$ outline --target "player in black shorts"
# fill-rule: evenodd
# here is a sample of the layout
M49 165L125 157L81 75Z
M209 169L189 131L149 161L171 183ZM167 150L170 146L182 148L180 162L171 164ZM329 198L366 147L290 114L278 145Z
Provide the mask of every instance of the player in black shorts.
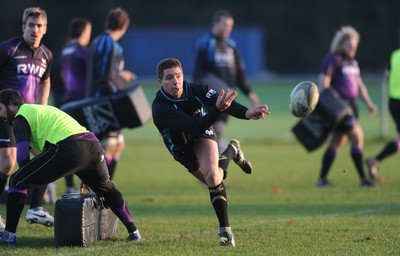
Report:
M224 246L234 246L235 242L228 218L227 194L223 181L227 174L228 163L233 159L248 175L252 172L252 167L249 161L245 158L237 140L231 140L225 151L219 156L218 147L212 125L222 112L226 113L240 119L261 119L270 114L266 105L262 105L249 109L233 100L237 95L236 91L224 90L219 93L205 85L195 84L183 80L183 70L179 59L169 58L161 61L158 65L158 77L161 87L157 93L152 105L153 121L163 138L165 145L175 160L179 162L196 178L209 187L210 199L219 221L220 244Z
M6 120L4 118L0 118L0 196L4 190L9 176L15 165L16 159L16 145L14 136L12 130L11 126L7 124ZM2 220L0 214L0 229L6 227Z
M9 193L7 201L7 215L5 231L0 233L0 244L15 244L17 240L16 232L20 217L27 199L27 190L52 182L68 174L74 173L90 188L97 194L104 197L105 203L123 223L129 233L128 240L139 241L141 236L127 208L127 204L119 190L115 186L114 182L110 180L107 167L104 158L104 149L95 135L82 126L73 118L55 107L36 104L25 104L21 96L17 91L10 89L0 91L0 117L6 118L8 123L13 125L13 130L15 135L18 155L17 160L19 167L10 177L9 188ZM30 160L30 147L39 153L36 157Z

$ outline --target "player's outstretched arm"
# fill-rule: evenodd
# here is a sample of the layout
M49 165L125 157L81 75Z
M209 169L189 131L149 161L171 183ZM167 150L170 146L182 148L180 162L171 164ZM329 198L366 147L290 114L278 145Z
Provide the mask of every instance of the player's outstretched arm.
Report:
M257 120L260 119L264 119L265 117L265 115L270 115L270 113L267 105L263 104L264 105L260 105L246 111L246 118L249 119L253 119Z

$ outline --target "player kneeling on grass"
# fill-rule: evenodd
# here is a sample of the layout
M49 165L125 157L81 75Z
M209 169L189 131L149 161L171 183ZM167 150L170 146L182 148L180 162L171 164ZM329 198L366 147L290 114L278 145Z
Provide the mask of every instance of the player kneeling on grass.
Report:
M16 244L16 232L21 213L27 200L27 189L35 188L54 181L66 175L74 173L97 194L104 197L105 202L124 224L129 233L128 240L140 240L141 236L132 219L122 195L116 188L114 183L110 180L106 164L104 160L104 151L102 145L94 134L81 125L74 119L60 110L51 106L31 104L25 104L20 94L16 90L7 89L0 92L0 117L6 118L8 123L13 125L17 148L17 161L20 168L10 176L9 191L6 207L7 211L5 232L0 232L0 244ZM41 153L30 160L29 156L30 147Z
M237 95L236 91L224 90L217 96L217 92L205 85L193 84L183 80L184 76L181 64L178 59L170 58L161 61L158 65L158 77L161 87L153 101L152 110L154 123L163 137L165 145L175 159L179 162L196 178L208 186L211 200L219 222L220 245L227 246L236 246L228 219L227 200L227 193L223 181L227 174L228 163L233 159L247 174L253 173L251 163L244 157L237 140L231 140L225 151L219 156L217 141L212 125L222 112L226 113L240 119L263 119L265 114L270 115L267 105L262 105L249 109L233 100Z

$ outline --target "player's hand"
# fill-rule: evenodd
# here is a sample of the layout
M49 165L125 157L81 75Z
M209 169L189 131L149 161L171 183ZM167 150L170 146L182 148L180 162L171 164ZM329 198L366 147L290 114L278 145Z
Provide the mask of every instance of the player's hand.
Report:
M249 119L256 119L254 120L260 119L264 119L265 117L265 115L270 115L270 113L267 105L263 104L264 105L260 105L246 111L246 118Z
M85 189L89 192L91 192L91 190L89 186L81 180L80 191L81 194L83 194L85 190Z
M371 114L372 115L374 116L377 112L377 108L375 104L373 103L371 103L367 105L368 108Z
M223 111L229 107L234 99L238 95L236 91L232 91L228 89L225 90L227 91L223 90L221 91L217 99L216 103L216 107L221 111Z
M121 80L125 83L129 82L133 80L137 79L136 73L135 75L133 72L127 70L123 70L119 72L119 76Z

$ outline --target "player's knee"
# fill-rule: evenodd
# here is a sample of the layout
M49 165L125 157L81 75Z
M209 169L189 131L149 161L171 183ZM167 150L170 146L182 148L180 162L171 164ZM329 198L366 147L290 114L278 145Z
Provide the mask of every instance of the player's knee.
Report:
M0 172L6 175L7 176L9 176L11 173L15 165L15 162L9 161L3 161L1 165Z
M219 167L218 170L207 172L206 173L204 176L205 176L205 179L208 186L213 187L221 183L222 181L222 176L220 172L219 174Z

